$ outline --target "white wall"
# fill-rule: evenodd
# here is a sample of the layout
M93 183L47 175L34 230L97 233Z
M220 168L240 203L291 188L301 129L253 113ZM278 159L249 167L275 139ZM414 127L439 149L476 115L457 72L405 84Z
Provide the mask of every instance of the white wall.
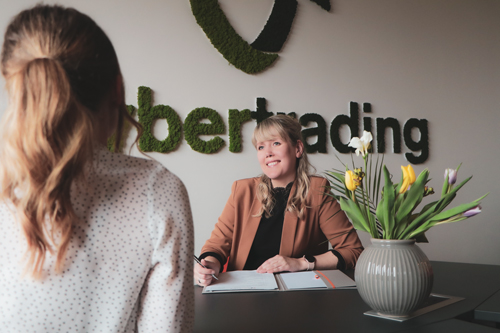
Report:
M451 225L435 227L426 234L431 242L420 246L432 260L500 264L500 207L498 203L500 184L497 170L500 160L497 144L500 140L499 94L500 80L500 2L495 0L376 0L332 0L332 12L326 12L311 1L300 0L292 30L276 64L270 69L258 75L248 75L234 68L215 50L193 17L188 0L126 0L88 1L65 0L58 3L76 8L92 16L109 35L118 53L126 83L127 103L136 105L137 88L142 85L150 87L154 92L155 103L169 105L184 119L193 108L207 107L217 110L227 123L227 109L255 109L256 97L266 97L270 112L320 113L329 124L337 114L347 114L350 101L372 103L372 117L395 117L403 124L409 118L427 119L429 123L430 156L426 163L415 167L417 172L429 167L433 179L431 185L440 189L445 168L455 168L461 161L460 180L472 174L475 178L457 195L456 203L469 202L490 191L483 204L483 212L477 217ZM184 140L177 151L167 154L151 153L184 181L189 191L194 215L197 253L208 237L229 195L231 183L236 179L250 177L261 173L249 138L255 122L244 125L244 147L242 153L229 153L228 135L221 135L227 144L218 154L206 155L194 152ZM219 2L237 31L250 43L257 36L267 19L273 4L273 0L225 0ZM9 19L20 10L34 4L37 0L1 0L0 27L3 32ZM327 154L315 154L310 158L319 172L340 166L330 142ZM388 153L385 160L390 169L399 175L400 165L407 164L403 154ZM166 126L159 125L156 132L159 138L166 137ZM0 94L0 108L4 109L7 96ZM363 243L369 244L368 236L362 234ZM346 163L350 156L340 155Z

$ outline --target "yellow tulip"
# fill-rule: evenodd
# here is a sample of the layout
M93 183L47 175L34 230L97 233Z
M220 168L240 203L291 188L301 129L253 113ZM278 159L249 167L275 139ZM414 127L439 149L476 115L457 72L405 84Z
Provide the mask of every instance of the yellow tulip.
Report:
M357 187L356 177L353 172L354 171L348 170L347 170L345 174L345 184L348 190L353 191L355 191Z
M416 178L415 173L411 165L405 166L407 167L401 166L401 167L403 174L403 182L400 189L399 193L401 194L405 192L406 192L410 185L411 185L415 182Z

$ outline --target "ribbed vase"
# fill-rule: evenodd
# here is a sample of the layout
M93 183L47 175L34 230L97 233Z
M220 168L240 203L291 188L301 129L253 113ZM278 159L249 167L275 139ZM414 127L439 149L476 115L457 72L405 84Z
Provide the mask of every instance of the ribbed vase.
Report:
M415 244L415 240L393 240L371 239L372 245L364 249L357 262L355 272L355 278L358 291L363 300L374 310L383 315L400 316L407 316L417 309L429 296L432 288L433 280L433 273L431 265L427 257L421 249Z

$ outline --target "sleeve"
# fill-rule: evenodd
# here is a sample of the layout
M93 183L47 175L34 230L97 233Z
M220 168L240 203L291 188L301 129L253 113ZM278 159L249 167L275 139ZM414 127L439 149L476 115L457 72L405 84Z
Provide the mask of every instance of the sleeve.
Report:
M183 184L177 177L162 167L158 173L150 178L148 198L148 208L149 230L153 246L153 253L151 259L151 269L141 292L140 305L137 323L138 332L192 332L194 321L194 308L193 263L192 255L194 251L193 234L193 224L191 210L187 192Z
M224 209L217 222L211 235L202 248L201 253L202 253L201 257L203 258L209 255L212 255L221 261L221 270L228 258L232 245L236 213L235 209L235 195L238 183L236 180L232 185L231 194L225 205Z
M339 268L354 269L357 259L363 250L363 247L359 239L355 230L345 214L341 209L340 204L332 197L327 194L324 189L321 199L319 216L320 222L320 228L332 246L333 250L333 254L339 258ZM324 178L320 188L326 189L329 184L327 179ZM346 234L336 237L337 236L345 232ZM346 267L341 267L343 265Z

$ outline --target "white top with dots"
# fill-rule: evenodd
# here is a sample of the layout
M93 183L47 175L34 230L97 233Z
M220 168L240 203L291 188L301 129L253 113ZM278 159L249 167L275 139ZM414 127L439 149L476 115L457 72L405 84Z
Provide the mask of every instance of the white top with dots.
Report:
M54 273L55 256L47 253L42 280L35 281L27 275L23 277L26 242L9 206L0 202L0 332L192 332L194 319L193 268L193 224L188 195L182 182L159 163L149 160L111 153L104 148L98 148L95 153L94 169L83 184L73 185L71 195L73 206L81 221L75 222L75 228L67 254L63 274Z

